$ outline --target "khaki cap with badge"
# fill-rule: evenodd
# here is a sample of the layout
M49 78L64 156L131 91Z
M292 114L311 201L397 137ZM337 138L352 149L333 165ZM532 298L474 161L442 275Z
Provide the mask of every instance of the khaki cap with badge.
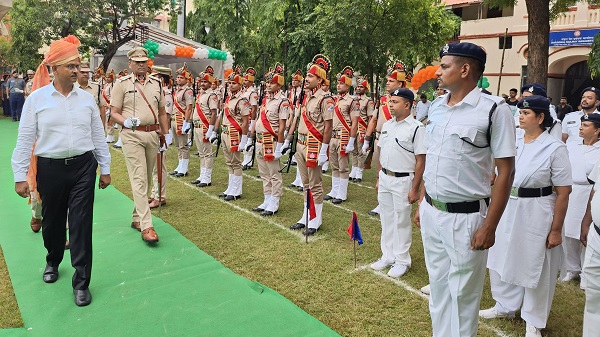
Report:
M154 73L161 74L171 76L172 72L172 71L170 68L158 66L155 66L152 68L153 72Z
M89 62L82 62L80 65L80 72L90 72L91 70Z
M137 47L132 49L127 53L129 60L135 61L139 62L148 60L148 52L145 48L141 47Z

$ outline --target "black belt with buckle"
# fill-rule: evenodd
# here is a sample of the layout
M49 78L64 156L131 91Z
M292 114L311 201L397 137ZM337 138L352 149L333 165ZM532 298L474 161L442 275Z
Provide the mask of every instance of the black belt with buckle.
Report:
M437 200L433 199L425 192L425 199L430 205L439 210L450 213L474 213L479 212L480 208L480 200L463 202L449 203L444 203ZM489 205L489 198L482 199Z
M43 163L58 165L62 165L67 166L72 165L78 162L82 161L86 161L90 159L93 155L92 151L89 151L79 155L67 158L54 158L38 157L38 162Z
M513 187L511 190L511 196L514 196L522 198L533 198L547 196L552 194L553 192L553 187L551 186L546 186L548 187L538 188L517 188Z
M395 172L388 170L384 168L381 168L381 171L385 174L390 176L399 177L406 177L410 175L409 173L403 173Z

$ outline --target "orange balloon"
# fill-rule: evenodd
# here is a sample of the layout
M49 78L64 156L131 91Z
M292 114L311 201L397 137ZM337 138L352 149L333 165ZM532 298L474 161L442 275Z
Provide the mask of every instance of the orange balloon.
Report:
M149 67L153 67L154 63L154 60L150 59L148 61L148 65Z
M226 69L224 72L224 77L227 78L233 73L233 69L229 68L231 69Z

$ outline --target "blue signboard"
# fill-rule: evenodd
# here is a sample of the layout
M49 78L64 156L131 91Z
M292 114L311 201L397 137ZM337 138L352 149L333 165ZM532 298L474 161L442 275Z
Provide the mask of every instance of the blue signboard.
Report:
M596 34L600 33L600 29L582 29L580 30L571 30L550 32L549 40L550 38L549 45L551 47L578 46L589 46L591 45Z

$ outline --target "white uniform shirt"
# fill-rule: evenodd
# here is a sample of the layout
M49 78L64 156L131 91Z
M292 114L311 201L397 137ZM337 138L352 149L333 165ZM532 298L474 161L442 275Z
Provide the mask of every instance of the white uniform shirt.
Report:
M424 104L420 99L417 103L416 108L416 120L420 120L428 115L428 111L432 103L432 102L427 100Z
M581 111L575 111L570 113L565 116L562 122L562 133L566 134L568 135L567 142L573 142L580 143L584 140L579 136L579 128L581 124L581 118L584 114L584 112L580 110Z
M593 187L595 192L594 196L591 201L591 210L593 222L592 226L595 224L600 224L600 193L598 189L600 185L600 162L598 162L592 171L589 175L589 179L597 183ZM592 228L590 228L590 231L595 230Z
M572 185L572 178L571 165L568 154L566 145L561 143L550 155L540 159L535 157L540 156L541 148L547 146L549 142L553 142L557 140L546 132L544 132L534 140L527 144L524 143L524 137L519 137L516 142L517 150L515 165L515 171L520 173L515 173L515 178L513 186L517 187L532 188L540 188L550 186L568 186ZM532 171L530 176L519 183L519 178L524 171Z
M29 96L24 105L18 133L17 142L12 158L12 165L15 183L25 181L30 162L31 151L35 141L37 143L33 154L37 156L56 159L73 157L93 150L100 167L101 174L109 174L111 160L98 107L93 96L82 89L74 87L72 91L65 97L55 89L54 85L50 84L35 91Z
M459 202L483 199L491 195L490 179L493 165L492 157L499 158L515 157L515 128L512 114L508 106L502 98L483 94L475 87L462 101L451 107L446 104L450 95L439 96L432 104L429 111L429 123L426 127L425 142L428 148L424 176L424 180L426 191L432 198L445 202ZM488 145L486 136L489 124L489 112L495 102L497 107L492 116L491 133L491 144ZM462 139L483 147L479 148L468 143Z
M386 122L382 127L382 131L377 145L381 148L380 153L380 162L382 167L393 172L406 173L414 173L416 164L416 160L415 155L426 154L427 150L424 143L424 128L422 123L410 116L400 121L396 121L395 117Z

